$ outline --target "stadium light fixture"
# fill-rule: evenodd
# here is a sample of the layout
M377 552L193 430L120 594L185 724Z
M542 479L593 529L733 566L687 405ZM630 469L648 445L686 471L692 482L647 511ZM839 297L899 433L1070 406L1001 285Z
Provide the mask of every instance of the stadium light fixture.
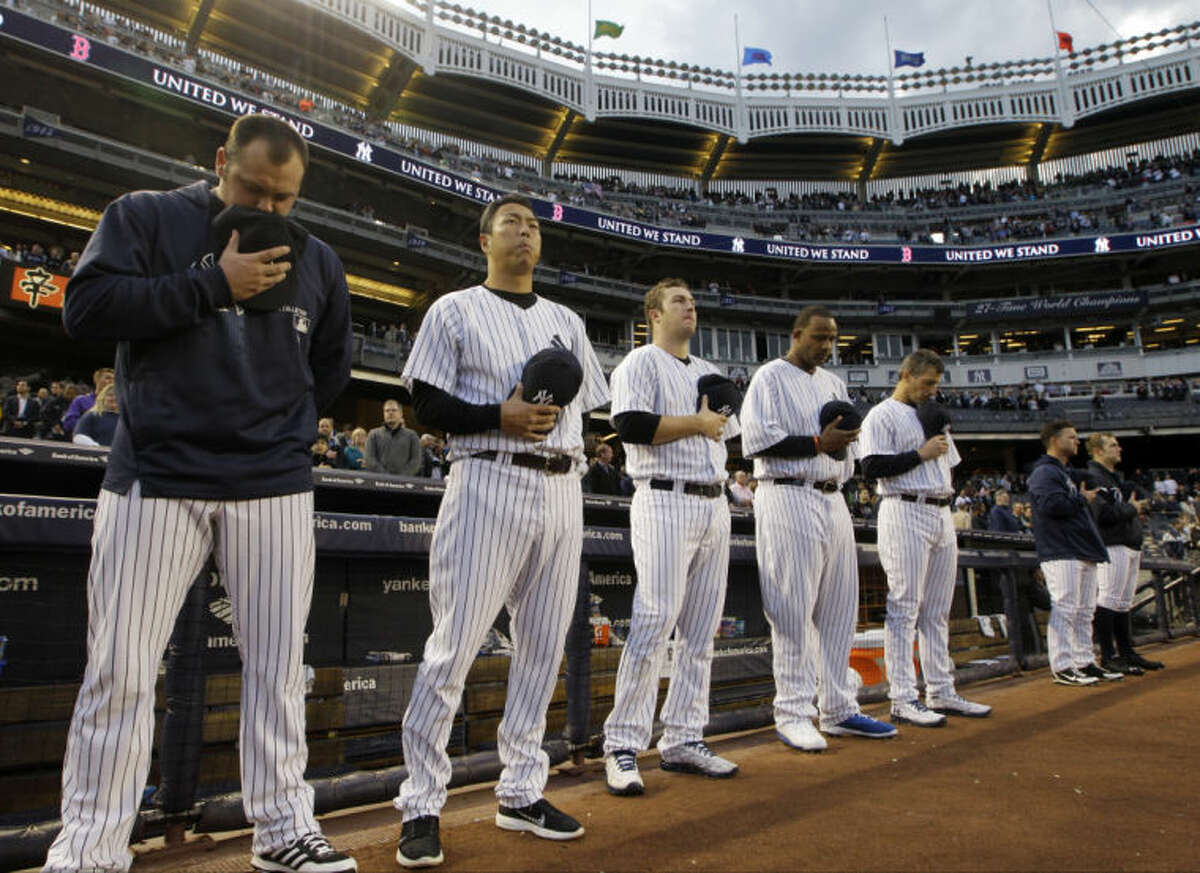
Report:
M1181 317L1176 317L1178 318L1166 319L1161 322L1163 325L1167 325L1178 324L1183 323L1184 319Z
M1159 333L1174 332L1177 328L1173 326L1168 327L1159 327L1154 329L1153 333Z

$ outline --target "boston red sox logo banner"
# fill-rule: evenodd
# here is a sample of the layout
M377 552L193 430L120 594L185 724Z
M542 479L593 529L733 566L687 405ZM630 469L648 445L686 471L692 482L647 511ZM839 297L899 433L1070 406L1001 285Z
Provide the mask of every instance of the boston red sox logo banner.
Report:
M42 266L30 268L19 267L14 270L10 296L11 300L22 303L33 309L62 309L64 304L64 294L67 283L67 277L52 274Z

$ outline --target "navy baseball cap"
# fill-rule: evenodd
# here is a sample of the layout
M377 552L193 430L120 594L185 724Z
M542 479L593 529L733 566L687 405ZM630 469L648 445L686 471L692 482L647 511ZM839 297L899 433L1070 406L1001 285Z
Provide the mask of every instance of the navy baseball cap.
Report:
M862 416L855 407L846 401L838 400L832 400L823 405L819 413L819 422L822 430L840 415L842 419L836 427L842 430L856 430L860 428L862 423Z
M927 439L944 432L947 426L951 425L951 418L947 410L941 405L935 401L930 400L922 404L917 410L917 415Z
M700 377L697 381L698 394L697 403L698 410L701 398L707 397L709 409L727 416L739 414L744 396L733 381L719 374L709 374Z
M550 404L565 407L576 397L583 380L583 369L577 357L567 348L556 345L536 352L526 363L521 373L522 397L527 403Z
M222 210L212 221L212 231L218 258L228 243L233 231L238 230L238 250L242 253L252 253L278 246L289 246L291 250L279 260L291 263L292 267L281 281L265 291L238 303L247 310L272 311L292 301L298 289L297 262L303 253L308 234L302 226L278 214L238 205L231 205Z

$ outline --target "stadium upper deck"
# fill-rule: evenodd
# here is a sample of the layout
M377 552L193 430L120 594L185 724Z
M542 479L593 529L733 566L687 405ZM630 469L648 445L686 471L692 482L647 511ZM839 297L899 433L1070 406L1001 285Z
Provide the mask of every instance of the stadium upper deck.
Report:
M890 98L886 77L808 72L744 75L672 61L595 52L588 66L585 48L526 24L506 21L447 2L393 4L382 0L218 0L214 2L107 0L105 7L178 37L190 51L215 50L337 98L374 119L389 119L487 142L537 159L640 169L701 179L816 179L854 181L1013 165L1029 165L1144 139L1167 137L1195 129L1195 92L1200 83L1200 21L1055 58L1040 58L898 75Z

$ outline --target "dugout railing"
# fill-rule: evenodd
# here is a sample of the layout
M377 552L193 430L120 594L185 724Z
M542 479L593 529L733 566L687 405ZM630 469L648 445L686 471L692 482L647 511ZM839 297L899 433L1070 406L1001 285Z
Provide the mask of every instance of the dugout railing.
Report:
M305 651L311 679L306 703L310 754L307 776L315 785L318 812L388 800L403 778L399 725L430 621L427 603L427 550L442 486L436 482L340 471L317 470L317 580ZM0 555L0 636L7 637L0 680L0 868L39 864L55 832L62 751L85 656L87 562L94 498L104 466L104 450L0 438ZM160 676L151 785L134 837L234 829L245 826L237 784L236 740L240 669L218 578L209 568L196 579L175 629ZM546 748L555 764L593 752L611 699L620 647L594 644L606 634L620 633L630 613L635 580L628 535L628 499L586 495L586 529L578 600L559 681L548 714ZM962 532L951 644L961 683L1044 666L1044 614L1032 572L1037 563L1028 536ZM713 665L710 734L770 724L773 689L769 634L758 593L751 514L736 512L723 628ZM454 785L495 779L500 767L494 748L508 662L498 636L471 671L451 739ZM1197 632L1197 575L1188 563L1146 555L1135 626L1144 641ZM871 524L855 526L862 583L860 626L881 623L885 588ZM871 680L872 644L855 645L864 701L881 699L887 685Z

